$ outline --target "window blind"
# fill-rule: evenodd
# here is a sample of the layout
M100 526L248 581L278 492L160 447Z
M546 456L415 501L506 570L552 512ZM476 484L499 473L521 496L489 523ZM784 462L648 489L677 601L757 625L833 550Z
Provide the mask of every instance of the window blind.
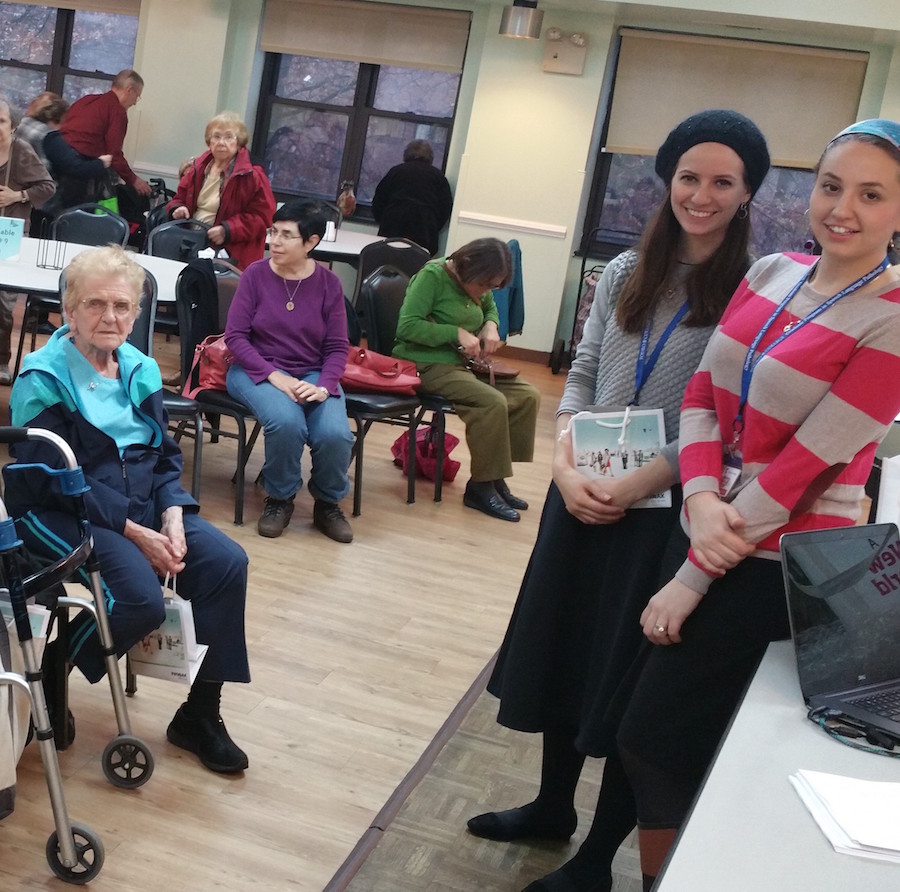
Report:
M868 58L868 53L668 33L622 29L620 50L611 105L606 151L654 155L670 129L691 114L710 107L732 108L750 117L766 136L774 165L812 169L826 143L841 129L856 120Z
M341 0L268 0L265 8L260 45L263 51L350 60L357 62L455 72L461 72L467 44L471 16L470 12Z

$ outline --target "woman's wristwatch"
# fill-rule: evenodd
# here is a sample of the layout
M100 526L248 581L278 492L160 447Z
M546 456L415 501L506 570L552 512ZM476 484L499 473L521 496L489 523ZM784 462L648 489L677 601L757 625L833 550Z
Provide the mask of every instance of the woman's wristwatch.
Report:
M323 398L327 399L329 397L330 393L328 389L323 386L319 386L318 388L323 394Z
M20 194L20 202L23 203L27 203L29 200L29 198L26 191L21 189Z

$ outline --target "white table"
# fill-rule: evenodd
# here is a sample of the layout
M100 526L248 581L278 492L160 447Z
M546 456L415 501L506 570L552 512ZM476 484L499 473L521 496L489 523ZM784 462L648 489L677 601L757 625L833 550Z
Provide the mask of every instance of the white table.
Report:
M14 260L0 260L0 287L12 291L57 295L61 269L48 269L37 266L39 245L42 259L45 245L47 250L47 257L50 262L58 259L64 268L81 251L89 250L89 246L79 244L29 238L24 238L18 258ZM157 282L159 302L175 302L175 284L179 274L186 264L182 262L130 252L129 256L154 276Z
M330 242L322 241L317 245L312 254L314 259L330 262L344 262L356 267L361 250L368 245L383 240L382 236L362 232L339 229L336 232L336 240Z
M769 648L741 704L657 887L658 892L755 892L760 890L834 892L900 889L900 865L835 853L787 779L801 768L871 780L900 782L900 760L857 751L836 741L806 719L791 642L775 642Z

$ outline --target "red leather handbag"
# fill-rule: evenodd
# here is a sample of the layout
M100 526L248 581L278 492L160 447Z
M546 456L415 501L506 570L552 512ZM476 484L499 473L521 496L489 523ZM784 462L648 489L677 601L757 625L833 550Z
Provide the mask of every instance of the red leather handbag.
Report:
M409 395L414 395L421 382L413 362L384 355L364 348L351 345L348 350L346 366L340 381L341 386L348 392L382 392Z
M210 335L197 345L188 379L184 384L182 393L186 397L192 399L201 391L208 390L226 391L226 378L228 369L234 358L225 343L224 335Z

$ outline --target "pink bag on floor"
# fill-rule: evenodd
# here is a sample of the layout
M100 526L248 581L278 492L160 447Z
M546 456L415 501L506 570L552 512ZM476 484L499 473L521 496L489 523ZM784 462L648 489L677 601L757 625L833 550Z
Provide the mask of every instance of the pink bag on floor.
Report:
M416 429L416 461L417 475L433 481L435 480L437 469L437 438L430 425L423 425ZM453 482L461 466L460 462L449 457L449 453L459 444L459 438L445 431L444 437L445 451L442 469L442 477L445 482ZM404 433L393 444L391 449L395 465L402 467L404 475L408 475L409 458L408 453L409 433Z

